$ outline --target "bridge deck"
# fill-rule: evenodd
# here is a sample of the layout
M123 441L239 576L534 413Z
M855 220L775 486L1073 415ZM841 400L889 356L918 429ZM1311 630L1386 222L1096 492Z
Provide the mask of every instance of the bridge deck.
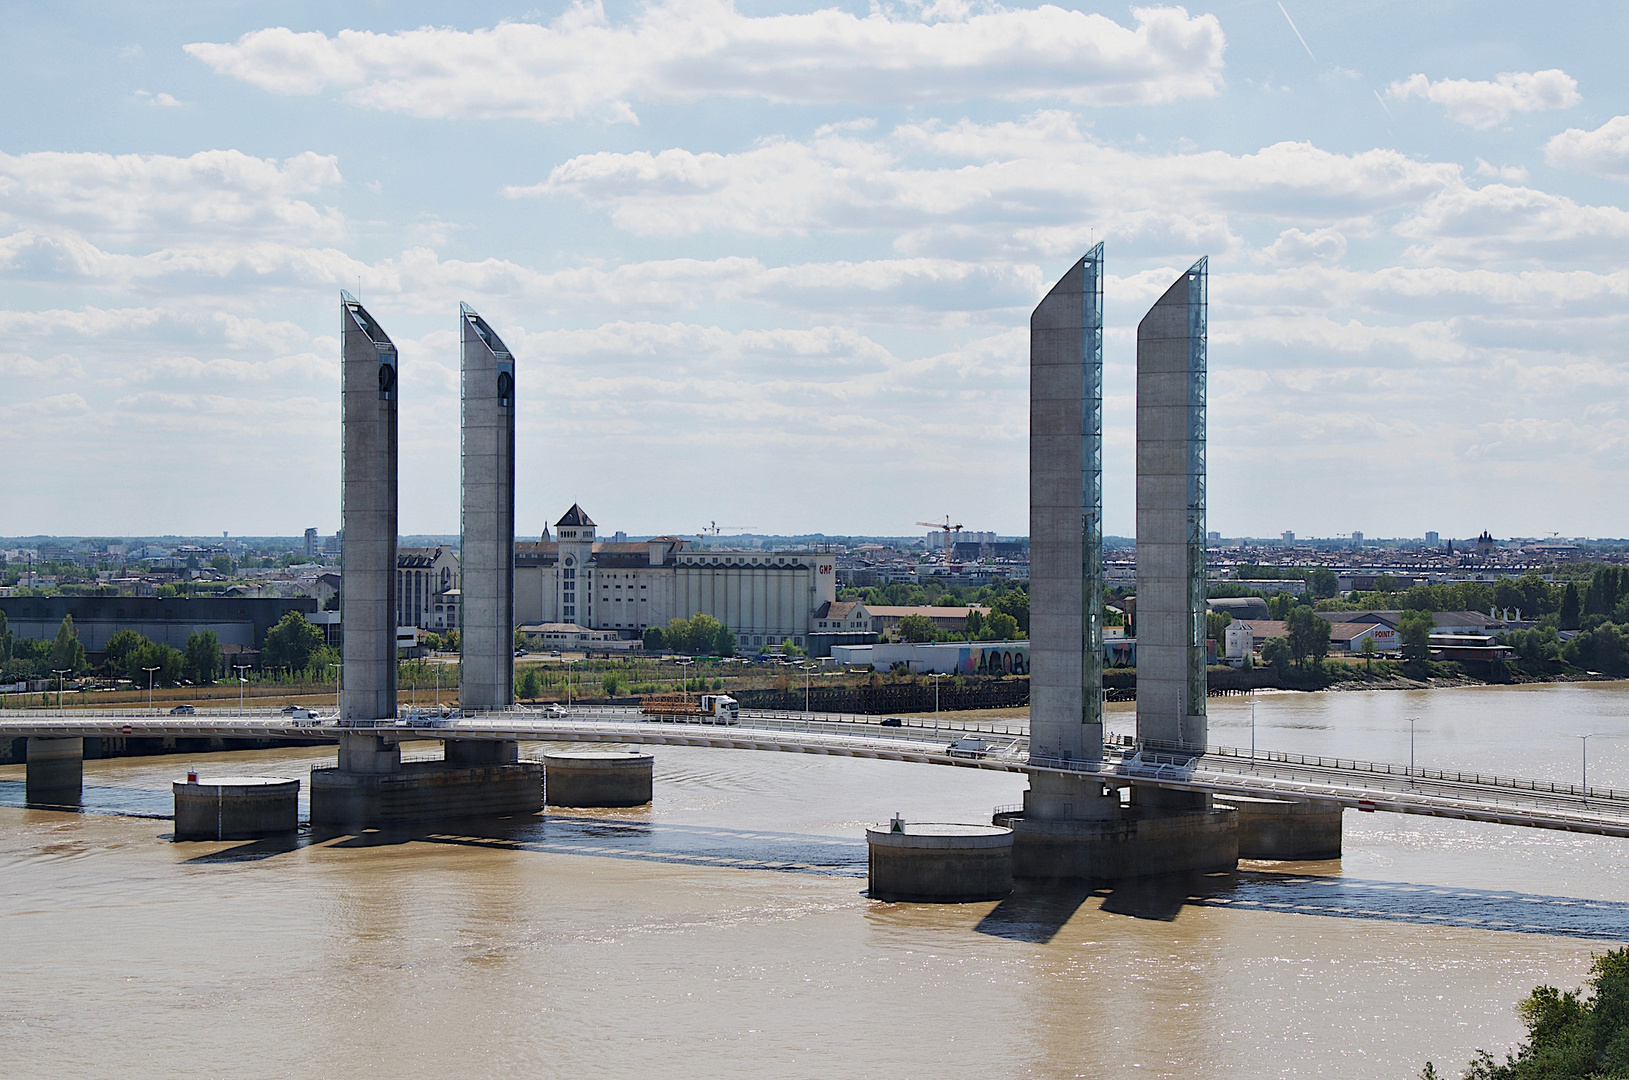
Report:
M296 721L271 711L203 710L188 716L126 712L0 712L0 737L200 738L337 740L341 733L366 731L400 740L449 739L672 745L819 754L1015 772L1051 772L1089 777L1116 788L1143 783L1173 789L1270 798L1322 799L1360 810L1425 815L1629 838L1629 793L1580 788L1542 781L1408 768L1391 764L1213 747L1196 756L1153 747L1107 746L1104 762L1029 760L1028 735L1021 724L951 722L934 725L914 717L886 727L880 717L746 713L737 725L652 720L632 708L577 708L565 717L518 709L452 718L418 717L343 727L331 720ZM975 735L987 745L983 752L955 752L950 740Z

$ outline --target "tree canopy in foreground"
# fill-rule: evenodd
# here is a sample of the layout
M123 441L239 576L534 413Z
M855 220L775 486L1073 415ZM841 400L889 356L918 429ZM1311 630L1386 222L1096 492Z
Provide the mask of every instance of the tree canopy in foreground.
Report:
M1516 1007L1527 1028L1529 1038L1500 1064L1488 1052L1480 1050L1463 1074L1465 1080L1629 1080L1629 947L1613 950L1594 959L1586 991L1562 992L1551 986L1539 986ZM1421 1080L1439 1080L1439 1074L1429 1062L1420 1074Z

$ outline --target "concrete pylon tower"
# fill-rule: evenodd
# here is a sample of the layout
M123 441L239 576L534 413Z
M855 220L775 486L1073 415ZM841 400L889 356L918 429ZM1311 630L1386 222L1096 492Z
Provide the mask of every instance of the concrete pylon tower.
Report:
M1207 743L1205 578L1206 496L1207 262L1203 257L1171 286L1138 326L1136 420L1137 433L1136 530L1137 552L1137 733L1139 741L1171 744L1202 751Z
M1031 762L1094 761L1102 759L1102 480L1103 244L1097 244L1062 277L1032 314L1030 335L1031 665ZM1083 785L1072 778L1033 774L1026 812L1036 818L1082 816Z
M513 704L515 441L515 366L512 354L482 318L467 305L461 304L462 360L462 426L461 665L460 706L464 709L500 709Z
M396 644L396 599L398 515L398 410L397 351L390 339L356 298L342 291L342 546L341 603L343 638L341 718L347 720L393 719L397 713Z

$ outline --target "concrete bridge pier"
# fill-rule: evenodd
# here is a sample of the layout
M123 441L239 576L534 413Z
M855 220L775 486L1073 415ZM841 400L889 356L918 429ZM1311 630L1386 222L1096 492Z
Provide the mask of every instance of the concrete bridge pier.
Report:
M1100 883L1151 876L1233 870L1238 859L1238 814L1230 807L1211 806L1208 795L1133 786L1130 802L1121 803L1118 790L1094 779L1035 773L1022 810L995 814L992 824L1010 827L1014 832L1013 876L1030 880ZM1074 798L1062 797L1068 787L1074 788Z
M555 752L545 755L545 797L548 806L579 808L619 808L649 805L653 798L654 755L637 751L588 750Z
M349 732L341 736L338 768L314 770L311 777L311 821L315 827L351 831L457 818L535 814L542 806L542 764L519 761L518 742L495 740L446 740L443 760L402 762L399 744L389 737Z
M1241 859L1276 861L1313 861L1339 859L1342 853L1342 828L1343 808L1339 803L1327 800L1267 798L1228 795L1215 797L1217 805L1231 807L1236 811L1238 824L1238 854Z
M83 738L48 738L28 737L26 751L25 802L31 806L79 806L82 799L84 742Z

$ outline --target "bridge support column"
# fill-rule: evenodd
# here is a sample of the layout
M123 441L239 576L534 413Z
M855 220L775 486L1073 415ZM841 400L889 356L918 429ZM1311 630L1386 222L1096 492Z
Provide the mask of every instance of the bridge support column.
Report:
M172 787L174 799L175 841L257 839L296 832L298 824L297 804L300 780L272 777L233 777L173 782Z
M867 829L869 895L874 900L955 903L1001 900L1011 891L1013 883L1013 832L1005 826L896 822Z
M653 799L654 755L634 751L570 751L545 754L545 793L547 805L580 808L615 808L648 805Z
M465 740L449 739L444 741L444 759L447 765L490 765L515 764L519 762L519 742L491 740Z
M1328 801L1261 798L1240 796L1216 796L1216 804L1233 807L1237 813L1239 858L1253 860L1312 861L1341 858L1343 809L1339 803Z
M339 768L314 770L311 779L311 819L314 827L343 831L410 826L417 823L462 818L535 814L542 807L542 764L518 760L518 743L493 740L446 740L446 753L443 761L401 762L399 745L374 735L346 734L341 739Z
M26 743L25 802L32 806L79 806L82 799L84 739L80 738L45 738L29 737Z

